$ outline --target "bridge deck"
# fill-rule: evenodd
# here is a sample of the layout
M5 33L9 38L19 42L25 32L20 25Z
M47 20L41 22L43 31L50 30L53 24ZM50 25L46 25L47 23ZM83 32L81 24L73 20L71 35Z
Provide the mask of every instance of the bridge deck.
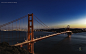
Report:
M45 39L51 37L58 35L69 32L73 32L71 31L66 31L64 32L53 34L46 36L45 36L38 38L28 41L27 41L20 43L18 43L10 46L18 46L23 45L29 43L36 42L40 40Z

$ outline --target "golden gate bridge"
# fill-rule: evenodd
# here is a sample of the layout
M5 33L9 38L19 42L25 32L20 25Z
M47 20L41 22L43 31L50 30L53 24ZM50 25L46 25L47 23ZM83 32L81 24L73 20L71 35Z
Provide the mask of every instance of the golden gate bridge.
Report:
M42 29L40 28L45 29L46 28L47 29L50 27L48 26L44 23L32 13L33 14L29 14L19 18L15 20L9 22L2 25L0 25L0 31L1 29L0 34L0 42L6 41L7 40L4 40L8 38L8 41L6 42L8 42L12 41L10 45L13 46L18 46L23 47L24 45L28 45L28 51L33 54L34 54L34 43L41 40L51 37L62 34L67 33L68 34L68 38L69 36L70 38L72 31L70 31L70 26L68 25L67 27L67 31L65 31L58 33L51 34L42 36L41 38L41 35L38 39L37 36L35 39L34 35L34 31L35 23L33 22L34 20L42 26L37 28L39 28ZM25 28L24 30L24 25L25 27L24 23L25 25L24 20L27 16L28 20L26 19L28 21L27 24L28 25L26 30ZM26 35L27 33L27 35L23 36L25 37L22 37L21 32L22 31L27 31ZM18 41L21 41L21 38L24 38L24 40L22 42L18 43ZM14 41L13 37L14 38L16 39L15 43L16 42L17 43L12 44ZM35 18L32 17L35 16ZM5 32L8 31L10 32ZM26 42L25 40L26 37ZM22 22L23 20L23 24ZM23 26L23 30L22 28ZM38 26L38 25L37 24L37 26ZM21 28L21 29L20 30L20 28ZM1 33L1 31L2 31L2 32ZM15 33L14 34L14 32L15 32ZM23 33L22 32L22 34L23 34ZM6 38L5 37L6 35ZM14 37L14 36L15 36L16 37ZM10 37L11 37L11 38L10 39Z

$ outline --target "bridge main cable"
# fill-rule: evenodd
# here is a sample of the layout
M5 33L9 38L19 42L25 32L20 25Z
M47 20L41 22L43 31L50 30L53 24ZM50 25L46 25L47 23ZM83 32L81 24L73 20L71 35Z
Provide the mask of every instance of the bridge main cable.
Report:
M2 25L0 25L0 28L7 25L17 21L22 19L28 16L29 15L25 15L25 16L19 18L10 22L6 23Z
M34 18L36 21L44 27L46 27L38 21Z
M47 25L43 23L40 19L33 14L37 19L47 27L49 27Z

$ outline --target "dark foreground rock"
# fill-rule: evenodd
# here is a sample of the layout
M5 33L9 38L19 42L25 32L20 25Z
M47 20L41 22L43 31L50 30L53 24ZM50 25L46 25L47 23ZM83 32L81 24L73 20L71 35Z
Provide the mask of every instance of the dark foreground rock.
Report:
M5 42L1 42L3 43L0 43L0 54L29 54L29 52L25 49L21 47L17 46L10 46L9 43Z

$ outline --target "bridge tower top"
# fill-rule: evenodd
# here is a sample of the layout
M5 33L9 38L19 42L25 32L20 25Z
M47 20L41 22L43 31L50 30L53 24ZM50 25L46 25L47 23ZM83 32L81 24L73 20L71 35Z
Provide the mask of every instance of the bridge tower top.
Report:
M70 25L67 25L67 31L70 31Z
M67 25L67 28L70 28L70 25Z

